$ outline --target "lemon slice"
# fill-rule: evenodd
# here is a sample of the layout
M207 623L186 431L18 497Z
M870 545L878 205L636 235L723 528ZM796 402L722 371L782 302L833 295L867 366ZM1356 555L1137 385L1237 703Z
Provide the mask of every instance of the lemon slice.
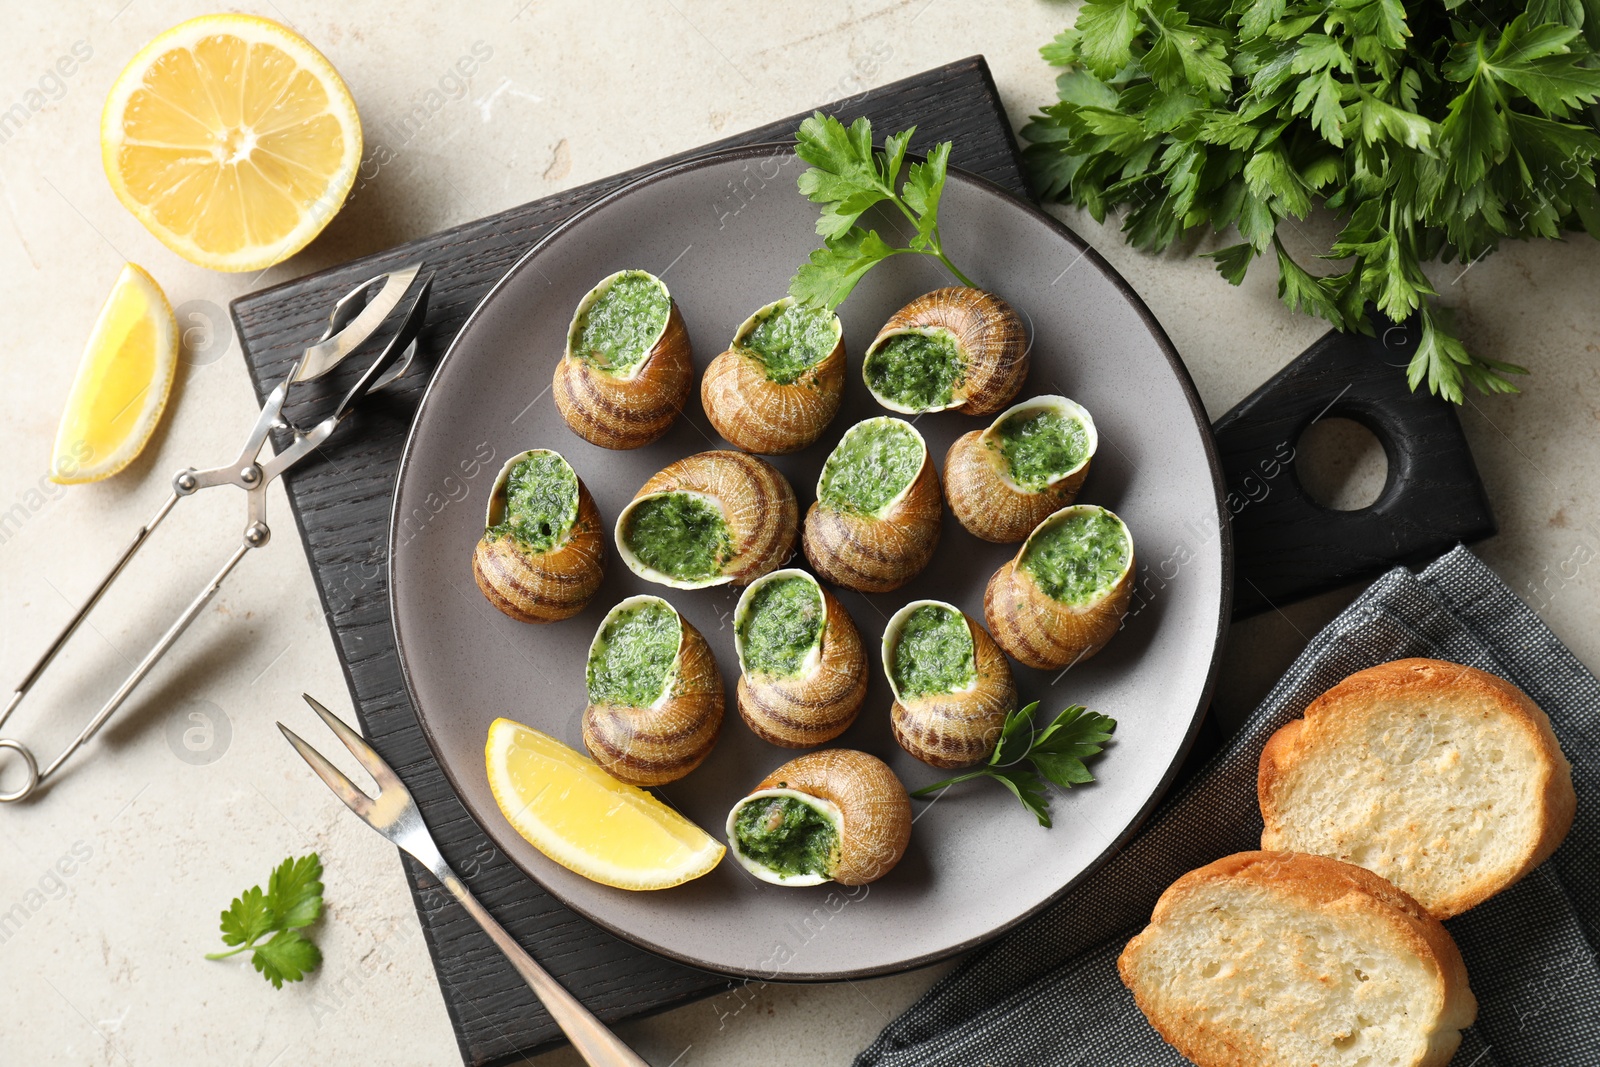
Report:
M173 382L179 350L179 336L175 316L161 288L147 272L132 263L125 265L101 310L85 348L58 430L49 475L58 484L77 484L102 480L120 471L140 453L160 420Z
M163 243L190 262L221 271L260 270L289 257L315 237L342 205L353 184L362 154L362 135L356 106L338 72L308 41L275 22L237 13L195 18L161 33L136 55L112 85L102 116L101 141L104 168L117 198Z
M706 874L720 862L726 847L645 790L615 780L590 759L544 733L500 717L489 728L485 752L489 786L504 816L525 839L554 861L594 881L624 889L647 890L670 888Z

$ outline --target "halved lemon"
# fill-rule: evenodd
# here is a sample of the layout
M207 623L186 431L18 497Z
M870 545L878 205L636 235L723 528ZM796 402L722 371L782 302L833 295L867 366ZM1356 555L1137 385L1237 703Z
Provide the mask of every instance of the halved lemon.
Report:
M493 795L506 818L525 839L554 861L594 881L624 889L647 890L670 888L706 874L719 863L726 849L703 830L646 791L614 779L591 760L548 735L503 717L490 724L485 751L488 780Z
M65 485L99 481L120 471L140 453L158 424L172 386L179 352L179 334L174 314L159 284L141 268L130 263L123 268L99 314L86 345L58 429L49 474L52 481Z
M221 271L260 270L289 257L316 236L343 204L353 184L362 154L362 134L356 106L345 84L328 60L305 39L273 21L237 13L195 18L161 33L138 53L113 83L102 115L101 139L104 168L117 198L163 243L190 262Z

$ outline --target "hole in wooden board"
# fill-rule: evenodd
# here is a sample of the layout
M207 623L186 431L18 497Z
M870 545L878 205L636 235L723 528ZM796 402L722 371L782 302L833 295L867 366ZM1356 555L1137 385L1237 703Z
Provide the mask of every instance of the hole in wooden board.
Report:
M1333 510L1350 511L1363 509L1374 503L1384 491L1388 475L1388 457L1382 444L1369 428L1354 420L1337 417L1327 417L1315 421L1303 432L1296 445L1294 462L1300 483L1315 502Z

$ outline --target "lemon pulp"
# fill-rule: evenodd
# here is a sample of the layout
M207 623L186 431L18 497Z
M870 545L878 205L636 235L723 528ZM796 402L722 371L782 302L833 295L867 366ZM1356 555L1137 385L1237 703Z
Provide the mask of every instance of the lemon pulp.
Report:
M184 258L216 270L260 270L298 251L321 230L341 206L353 183L363 146L359 118L348 89L330 63L305 39L271 20L241 15L212 15L190 20L159 35L134 58L112 86L102 118L102 159L115 194L153 234Z
M521 835L551 859L592 880L625 889L645 890L667 888L697 878L715 868L726 848L647 791L612 778L593 761L546 734L501 717L489 729L485 752L489 786L504 816Z
M146 271L126 263L101 311L85 348L58 430L50 470L50 479L63 485L97 481L120 471L139 454L156 427L170 391L178 355L178 332L173 313L161 288Z

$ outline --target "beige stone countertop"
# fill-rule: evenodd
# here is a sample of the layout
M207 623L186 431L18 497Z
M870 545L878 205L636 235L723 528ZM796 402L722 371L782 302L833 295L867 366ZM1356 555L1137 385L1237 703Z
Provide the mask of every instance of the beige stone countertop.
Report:
M172 470L231 457L257 409L224 309L234 296L646 162L975 52L986 55L1015 125L1052 96L1053 74L1035 51L1072 17L1076 4L1044 1L866 0L805 6L711 0L487 0L478 4L243 2L241 8L293 25L334 62L359 102L369 148L384 142L393 156L309 249L260 276L210 273L170 254L117 203L101 171L97 124L107 89L124 64L153 34L207 9L170 0L103 0L16 7L0 37L0 113L21 102L27 117L0 132L0 317L9 331L0 358L0 682L16 682L164 494ZM332 802L274 730L275 718L312 729L302 690L349 709L343 680L301 549L284 535L247 561L152 678L40 803L0 807L0 1062L11 1064L455 1064L458 1053L394 850ZM1520 397L1470 398L1461 415L1502 528L1478 550L1588 664L1600 664L1600 354L1600 247L1586 239L1511 246L1466 270L1441 267L1433 276L1476 350L1532 369ZM165 421L140 459L111 481L63 490L43 480L59 413L94 315L125 259L151 270L179 310L190 341ZM46 749L63 742L224 557L243 519L238 493L212 493L177 510L16 719L15 732ZM934 970L836 986L770 986L735 1016L713 999L623 1028L651 1062L681 1066L843 1064L939 975ZM1127 249L1114 227L1061 213L1130 280L1174 338L1215 418L1325 330L1281 306L1266 268L1235 290L1187 252L1151 258ZM213 963L218 911L284 856L317 849L325 859L328 909L317 935L326 965L306 983L275 991L239 959ZM1233 626L1216 704L1227 722L1243 716L1313 632L1354 594L1347 589ZM1333 441L1349 493L1378 484L1382 459ZM195 756L181 734L203 720L214 723L212 748ZM398 124L433 92L443 97L421 127ZM63 79L55 64L76 48L90 54ZM450 73L464 55L480 60L468 85ZM288 531L286 503L275 489L269 507ZM576 1064L565 1050L535 1062Z

